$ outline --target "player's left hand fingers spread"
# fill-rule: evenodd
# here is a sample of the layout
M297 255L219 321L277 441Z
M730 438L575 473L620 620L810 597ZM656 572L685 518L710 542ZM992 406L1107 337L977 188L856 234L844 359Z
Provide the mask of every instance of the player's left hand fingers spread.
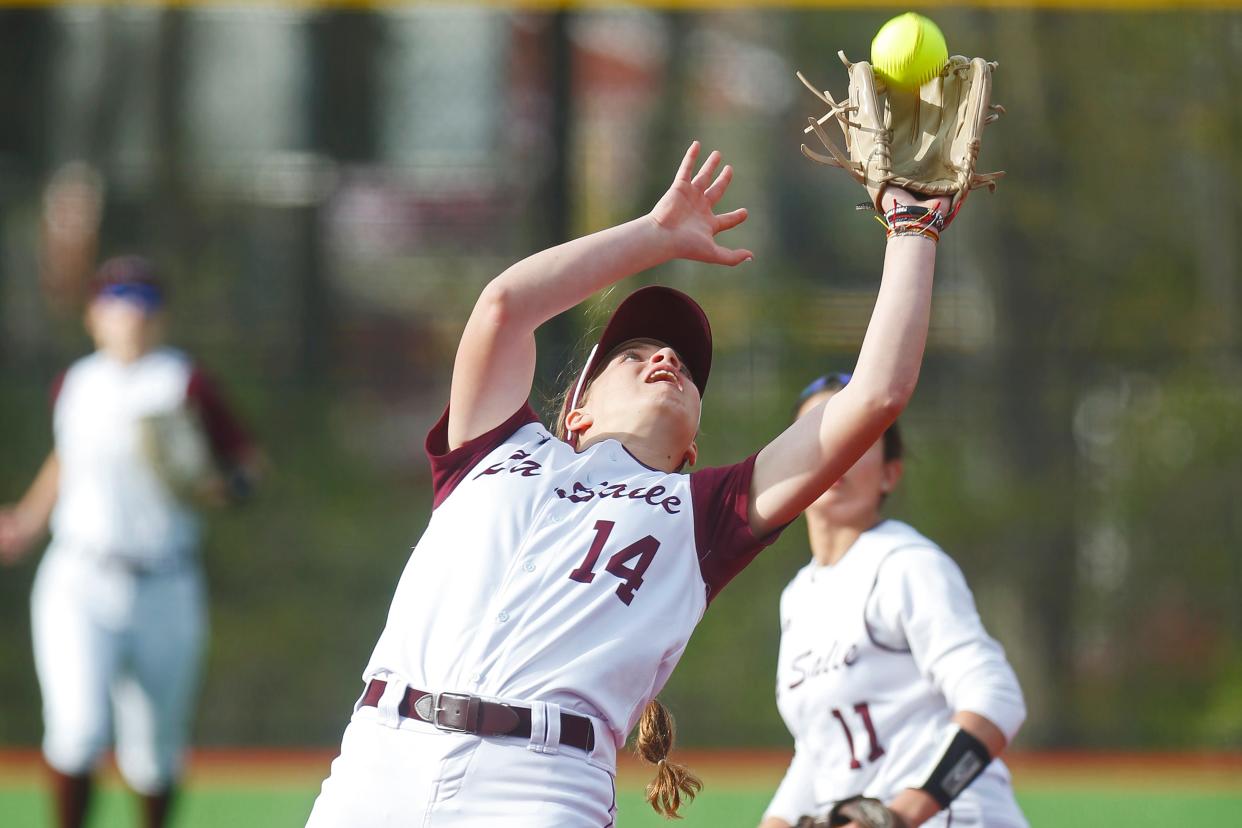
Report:
M717 245L714 251L715 258L711 260L714 263L722 264L730 266L735 266L749 260L753 259L753 253L746 249L731 249Z
M691 175L700 147L700 143L696 140L691 143L684 156L675 177L675 181L691 181Z
M719 201L728 187L732 179L733 173L733 169L731 165L726 165L721 171L714 182L704 191L704 194L713 206Z
M739 208L729 212L721 214L715 217L714 233L719 233L730 229L737 226L746 220L748 216L748 212L746 208Z
M713 150L709 155L701 168L692 181L693 185L700 191L706 190L716 171L722 159L721 153L717 150Z

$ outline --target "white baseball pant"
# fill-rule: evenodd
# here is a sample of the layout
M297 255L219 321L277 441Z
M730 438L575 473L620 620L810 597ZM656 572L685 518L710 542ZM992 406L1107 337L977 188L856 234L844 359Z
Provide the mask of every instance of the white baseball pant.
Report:
M605 828L615 823L615 787L613 774L588 760L586 752L572 747L535 745L529 738L487 737L441 731L422 721L397 717L382 701L379 708L359 707L345 731L340 755L335 759L310 816L306 828L346 828L359 825L434 828L458 828L462 826L503 825L507 828Z
M178 778L198 681L207 626L202 578L196 566L186 566L175 571L143 573L53 542L37 570L31 601L35 664L42 692L45 730L43 748L48 763L63 774L78 775L88 773L115 736L117 764L127 783L141 794L161 793Z

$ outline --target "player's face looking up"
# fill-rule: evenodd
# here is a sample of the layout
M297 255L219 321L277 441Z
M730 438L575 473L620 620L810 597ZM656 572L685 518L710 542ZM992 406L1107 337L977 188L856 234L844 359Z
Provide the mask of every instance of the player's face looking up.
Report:
M900 456L886 459L885 437L875 442L849 470L808 508L807 513L836 526L855 528L861 530L869 529L881 519L880 510L884 499L899 483L903 470ZM836 391L830 390L811 396L802 403L797 412L799 418L825 403Z
M86 326L95 343L97 349L123 362L132 362L153 348L160 340L162 320L162 314L138 302L125 298L102 295L92 301L87 311Z
M659 341L634 338L615 348L603 362L603 366L587 386L579 405L567 418L567 427L579 435L579 445L584 447L592 437L607 435L653 440L667 445L672 453L693 463L695 450L694 443L701 411L701 398L692 376L675 350Z

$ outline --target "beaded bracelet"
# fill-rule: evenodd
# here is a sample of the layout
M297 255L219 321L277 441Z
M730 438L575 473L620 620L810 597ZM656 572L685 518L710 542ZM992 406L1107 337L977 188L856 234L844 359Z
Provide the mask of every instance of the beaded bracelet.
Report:
M887 234L888 238L903 236L919 236L927 238L934 242L938 242L940 238L940 234L933 229L915 224L899 224L891 226Z

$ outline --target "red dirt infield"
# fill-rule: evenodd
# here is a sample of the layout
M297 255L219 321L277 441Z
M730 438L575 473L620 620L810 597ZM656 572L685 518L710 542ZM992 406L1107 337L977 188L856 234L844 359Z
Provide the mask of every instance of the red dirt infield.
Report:
M1242 790L1242 752L1116 752L1094 751L1017 751L1004 755L1018 787L1111 785ZM262 786L274 784L314 784L326 775L336 749L200 748L190 754L188 776L206 784L236 784ZM676 751L671 759L685 764L706 780L737 784L775 785L784 773L791 753L778 749L733 749ZM26 748L0 748L0 785L28 784L32 776L42 775L44 767L38 750ZM618 776L622 784L642 784L652 776L655 769L626 752L620 757Z

